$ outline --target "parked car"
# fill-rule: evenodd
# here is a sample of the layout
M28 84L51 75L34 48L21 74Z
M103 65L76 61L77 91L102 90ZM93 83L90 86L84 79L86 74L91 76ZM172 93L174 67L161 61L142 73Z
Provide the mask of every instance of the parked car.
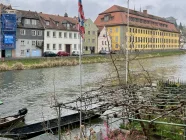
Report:
M105 50L102 50L98 53L101 54L110 54L110 52Z
M57 55L57 54L51 51L47 51L43 53L43 56L46 57L56 57Z
M64 51L60 51L56 54L59 56L70 56L70 54Z
M72 54L72 56L79 56L80 55L80 52L78 51L73 51ZM82 56L83 54L84 53L81 54Z

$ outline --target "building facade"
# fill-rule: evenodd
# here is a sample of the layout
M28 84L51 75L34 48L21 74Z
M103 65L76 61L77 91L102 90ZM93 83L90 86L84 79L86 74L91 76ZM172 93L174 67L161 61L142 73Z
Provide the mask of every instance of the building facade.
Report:
M68 17L68 15L66 13L64 17L57 15L52 15L40 13L39 15L40 15L44 28L45 28L44 33L44 51L51 51L55 53L58 53L59 51L63 51L67 52L71 54L74 51L79 51L80 49L80 37L78 32L76 28L77 22L75 19Z
M16 40L16 27L17 29L16 16L15 11L14 9L13 11L11 6L6 6L2 4L0 4L1 14L0 18L1 22L1 26L0 30L1 34L0 41L0 58L3 57L13 57L15 56Z
M179 47L179 32L173 23L168 22L168 21L163 18L151 15L147 13L147 9L142 12L134 11L135 10L130 10L129 19L129 30L127 27L127 8L126 8L119 6L115 5L113 6L102 13L101 12L95 21L95 24L99 27L101 27L106 26L112 41L112 51L116 51L121 50L122 47L126 49L127 45L130 47L127 49L134 50L149 50L178 49ZM127 43L127 37L128 39L128 44Z
M97 48L98 44L98 29L97 27L91 19L87 19L85 22L85 33L83 45L83 50L84 54L94 54L98 52Z
M108 32L106 28L107 27L102 27L104 28L100 28L100 33L98 37L98 52L102 51L100 50L110 51L111 49L111 44L112 44L109 34L108 36Z
M42 56L44 41L44 29L40 20L40 18L37 12L27 11L17 10L17 34L16 47L17 45L16 52L16 57L40 57Z

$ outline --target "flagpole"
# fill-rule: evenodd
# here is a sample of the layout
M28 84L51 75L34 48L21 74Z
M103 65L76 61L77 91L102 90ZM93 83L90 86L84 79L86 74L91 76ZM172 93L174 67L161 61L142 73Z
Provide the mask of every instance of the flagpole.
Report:
M80 138L82 138L82 57L81 56L82 52L82 48L81 45L82 47L81 35L79 35L80 37L80 43L79 58L79 67L80 81Z
M129 0L128 0L128 4L127 2L128 8L127 21L127 27L128 33L127 40L126 53L126 84L128 84L128 79L129 65L129 54L128 50L129 46L129 33L130 35L129 30Z

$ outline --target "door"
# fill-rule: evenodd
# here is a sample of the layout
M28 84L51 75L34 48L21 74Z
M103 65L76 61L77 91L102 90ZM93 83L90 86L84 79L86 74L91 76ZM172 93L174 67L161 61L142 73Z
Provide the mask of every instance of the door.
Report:
M2 50L2 57L5 58L5 50Z
M95 47L91 47L91 54L95 54Z
M71 45L67 44L69 45L66 45L66 52L70 54L71 52Z
M30 49L28 49L27 48L26 57L30 57Z

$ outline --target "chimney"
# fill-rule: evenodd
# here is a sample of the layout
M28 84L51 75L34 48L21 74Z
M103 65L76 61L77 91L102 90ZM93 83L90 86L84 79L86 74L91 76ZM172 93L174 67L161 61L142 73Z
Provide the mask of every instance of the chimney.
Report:
M147 10L143 10L143 12L146 16L147 14Z

